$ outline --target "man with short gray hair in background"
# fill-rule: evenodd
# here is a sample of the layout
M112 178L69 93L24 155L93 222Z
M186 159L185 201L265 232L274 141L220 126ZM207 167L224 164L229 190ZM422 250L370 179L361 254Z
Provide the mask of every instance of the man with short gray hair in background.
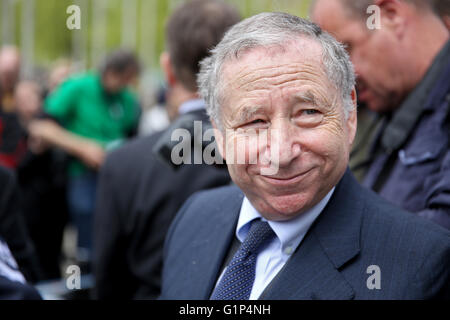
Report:
M311 14L312 19L346 45L357 75L358 98L372 110L382 115L384 119L383 123L371 143L371 148L367 161L367 169L363 184L398 206L450 229L450 59L449 31L443 21L448 13L448 0L439 1L419 0L318 0L313 3Z
M356 107L355 78L349 58L343 46L312 22L284 13L263 13L247 19L231 28L209 58L204 59L198 79L201 94L205 98L220 152L225 159L232 179L238 185L198 193L187 201L174 220L165 242L162 299L210 299L214 300L297 299L417 299L448 298L450 294L450 235L448 231L426 220L400 210L357 183L347 168L349 155L356 131ZM243 154L245 161L240 162L232 157Z

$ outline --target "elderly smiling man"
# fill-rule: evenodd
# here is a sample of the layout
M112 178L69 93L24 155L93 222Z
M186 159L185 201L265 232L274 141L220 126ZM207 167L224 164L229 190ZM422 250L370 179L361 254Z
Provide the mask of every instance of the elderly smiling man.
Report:
M199 81L202 94L207 102L221 154L226 159L230 174L237 187L228 187L200 193L188 200L176 218L166 239L162 299L420 299L449 297L450 236L447 231L423 219L404 212L390 205L373 193L359 186L347 169L349 154L356 130L356 100L353 69L345 50L338 42L311 22L284 13L264 13L245 20L233 27L202 65ZM228 157L235 152L245 154L246 163L237 163ZM264 173L268 167L276 168L270 174ZM268 139L257 139L261 134ZM248 161L256 156L258 161Z

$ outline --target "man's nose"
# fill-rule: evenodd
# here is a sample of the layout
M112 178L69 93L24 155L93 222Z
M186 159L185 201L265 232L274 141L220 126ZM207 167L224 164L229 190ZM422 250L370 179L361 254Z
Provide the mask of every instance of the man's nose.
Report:
M270 138L270 149L274 150L278 149L278 155L271 154L272 162L275 162L280 168L283 167L289 166L292 161L298 157L301 153L301 146L299 140L299 136L295 126L288 120L284 120L276 122L271 129Z

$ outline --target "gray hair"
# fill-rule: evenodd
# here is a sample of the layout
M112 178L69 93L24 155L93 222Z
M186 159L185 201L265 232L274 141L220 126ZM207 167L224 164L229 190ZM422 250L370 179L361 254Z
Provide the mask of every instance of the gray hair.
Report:
M221 42L211 51L211 55L202 61L197 80L200 94L206 102L208 115L222 130L220 107L223 95L223 90L220 76L224 63L233 58L238 59L240 53L253 48L276 46L285 47L287 42L298 40L300 36L314 39L320 43L323 51L322 58L325 72L331 82L341 94L346 118L354 108L351 93L355 85L355 79L354 70L344 46L315 24L307 20L285 13L261 13L242 21L231 28L225 35Z

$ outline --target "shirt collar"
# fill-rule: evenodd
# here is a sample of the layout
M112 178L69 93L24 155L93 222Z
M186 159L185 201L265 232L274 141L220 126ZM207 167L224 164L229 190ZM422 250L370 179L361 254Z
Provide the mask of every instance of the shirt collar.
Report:
M189 100L181 105L179 108L179 114L185 114L189 112L206 109L205 108L205 101L202 99L191 99L193 100Z
M281 250L285 251L285 249L289 247L293 252L300 243L315 220L323 210L329 201L335 189L334 187L318 204L304 213L288 221L277 222L273 221L267 221L275 233L281 244ZM250 228L250 225L252 221L259 218L266 221L250 202L247 197L245 197L242 204L237 226L236 229L236 236L240 242L243 242Z

